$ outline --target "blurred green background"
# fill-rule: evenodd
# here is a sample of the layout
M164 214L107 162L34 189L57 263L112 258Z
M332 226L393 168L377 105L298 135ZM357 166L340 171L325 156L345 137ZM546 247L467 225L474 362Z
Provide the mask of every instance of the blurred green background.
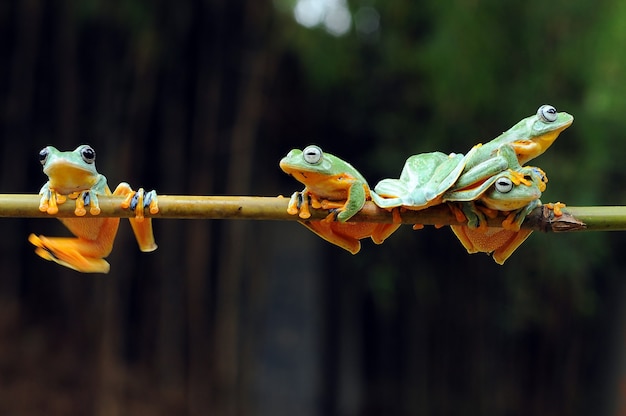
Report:
M535 234L501 267L485 255L468 255L448 229L403 227L380 247L365 240L360 254L354 256L321 240L296 222L156 220L157 252L140 254L125 221L120 228L107 276L82 275L38 258L26 240L30 232L62 236L68 233L56 220L2 219L0 247L0 414L39 415L451 415L616 415L625 412L624 374L626 239L623 233ZM0 193L35 193L44 181L37 152L49 143L65 151L87 142L98 152L98 168L113 186L122 181L168 194L287 196L303 186L281 172L277 162L292 148L314 144L353 163L373 185L383 177L397 177L407 156L426 151L465 152L475 143L488 141L546 103L574 115L575 121L546 153L532 162L546 171L550 180L542 201L563 201L573 206L626 204L623 131L626 124L626 3L615 0L496 1L277 0L273 1L6 0L0 3Z

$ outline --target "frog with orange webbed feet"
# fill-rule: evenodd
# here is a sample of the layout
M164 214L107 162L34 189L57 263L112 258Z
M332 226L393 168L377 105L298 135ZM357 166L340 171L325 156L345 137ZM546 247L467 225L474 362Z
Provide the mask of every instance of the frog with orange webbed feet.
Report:
M495 261L499 264L503 264L510 256L532 233L532 229L522 229L521 224L529 213L535 208L541 205L540 196L546 188L547 178L545 174L541 169L534 167L524 167L516 171L506 171L491 178L479 187L462 190L454 190L444 194L443 200L448 203L460 221L466 221L467 225L451 225L451 229L469 253L483 252L492 254ZM505 214L505 218L501 223L501 227L487 227L487 218L494 218L500 214Z
M280 161L281 169L305 185L304 190L295 192L291 197L288 206L288 212L293 215L299 215L302 224L324 239L354 254L359 252L361 245L359 240L370 237L376 244L380 244L398 228L401 224L346 222L357 213L371 197L370 189L364 177L350 164L331 154L323 152L318 146L310 145L303 150L293 149ZM321 220L310 220L311 215L310 207L331 210L328 216Z
M159 211L155 192L133 191L127 183L122 183L111 193L105 177L97 172L95 165L95 151L88 145L81 145L73 151L62 152L51 146L44 148L39 154L44 173L48 176L48 180L41 189L40 211L53 215L58 212L58 205L66 202L67 198L75 200L75 217L63 218L58 219L77 237L73 238L37 236L31 233L28 240L37 247L35 251L40 257L84 273L109 273L110 264L103 259L111 252L119 224L120 218L96 218L100 211L98 195L120 195L126 197L120 206L135 210L137 216L129 219L141 251L150 252L156 249L150 218L144 218L144 209L148 208L153 215ZM86 217L88 207L90 216Z

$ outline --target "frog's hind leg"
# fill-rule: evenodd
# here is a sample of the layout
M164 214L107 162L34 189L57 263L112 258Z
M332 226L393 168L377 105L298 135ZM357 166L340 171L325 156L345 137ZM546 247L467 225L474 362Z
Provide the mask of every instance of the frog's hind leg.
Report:
M357 254L360 250L361 246L361 242L357 239L336 231L339 223L320 220L321 221L299 221L300 223L325 240L342 248L353 254Z
M376 244L381 244L392 234L400 227L401 223L378 223L375 227L372 233L371 232L371 237L372 241Z
M517 232L511 232L511 236L509 240L504 244L493 252L492 256L496 263L503 265L504 263L512 254L531 234L533 230L531 229L522 229Z
M375 189L370 191L370 195L373 202L380 208L391 208L403 205L404 201L402 195L409 193L405 183L399 180L387 178L382 180L376 185Z
M50 238L43 236L38 236L31 234L27 240L36 246L35 253L46 260L51 261L74 270L85 273L108 273L110 269L109 263L102 258L85 256L86 250L93 242L78 238Z
M128 218L140 249L143 252L150 252L157 249L157 245L154 238L151 218L144 218L144 209L148 208L150 213L154 214L158 213L158 205L156 191L146 192L141 187L138 191L134 191L127 183L121 182L112 194L117 195L126 196L126 199L122 202L121 207L126 209L127 208L134 210L136 214L135 218Z

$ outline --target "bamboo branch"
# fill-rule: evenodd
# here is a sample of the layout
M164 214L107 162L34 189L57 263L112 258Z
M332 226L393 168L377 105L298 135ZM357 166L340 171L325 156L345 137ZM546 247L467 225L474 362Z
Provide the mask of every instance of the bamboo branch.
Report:
M146 212L146 217L160 218L197 219L237 219L260 220L299 220L299 217L287 213L288 198L277 197L159 195L159 213L152 215ZM522 227L543 231L553 231L557 232L585 230L592 231L626 230L626 206L584 207L566 207L562 217L555 217L552 211L543 206L535 209L527 218ZM40 196L28 194L0 194L0 217L27 217L31 218L62 217L74 217L74 201L70 200L59 206L59 213L53 216L38 210ZM405 211L401 213L402 222L407 224L444 225L460 224L445 204L418 211ZM123 197L113 196L99 196L101 212L98 217L133 217L135 212L119 208ZM367 202L363 209L353 217L349 221L392 223L393 218L391 213ZM312 219L323 219L328 215L328 211L319 209L311 209ZM488 220L490 226L499 226L503 217Z

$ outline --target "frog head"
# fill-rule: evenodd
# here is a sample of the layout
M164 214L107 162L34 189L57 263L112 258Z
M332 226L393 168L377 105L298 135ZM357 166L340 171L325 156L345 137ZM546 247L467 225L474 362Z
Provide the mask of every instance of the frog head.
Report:
M545 175L540 169L532 167L525 167L519 172L507 171L495 177L491 186L480 196L479 200L488 208L499 211L511 211L520 209L537 200L541 197L542 191L545 190L547 179Z
M443 202L467 202L480 200L486 206L491 209L499 211L509 211L521 208L530 202L538 199L546 188L547 178L545 174L541 169L534 167L524 167L517 170L509 169L493 176L482 182L463 189L454 189L445 193L443 197Z
M516 151L520 166L532 159L540 155L552 145L561 132L570 126L573 122L573 116L565 112L559 112L551 105L546 104L539 107L536 114L520 121L496 139L493 141L499 143L512 143Z
M60 194L66 195L79 191L87 190L93 187L98 181L100 176L97 171L95 165L96 153L89 145L81 145L72 151L60 151L52 146L48 146L41 150L39 154L40 161L43 166L43 170L49 179L49 188Z
M309 190L318 196L333 199L338 199L344 196L345 190L356 183L367 187L367 183L365 179L353 166L341 159L331 154L323 152L320 147L314 145L310 145L303 149L305 150L293 149L280 161L280 168L287 174L291 175L300 182L307 186Z
M280 166L283 171L293 176L299 181L305 184L314 181L319 177L326 178L329 176L344 173L348 173L365 182L365 179L350 164L331 154L323 152L320 147L314 145L310 145L303 149L305 150L293 149L280 161Z

